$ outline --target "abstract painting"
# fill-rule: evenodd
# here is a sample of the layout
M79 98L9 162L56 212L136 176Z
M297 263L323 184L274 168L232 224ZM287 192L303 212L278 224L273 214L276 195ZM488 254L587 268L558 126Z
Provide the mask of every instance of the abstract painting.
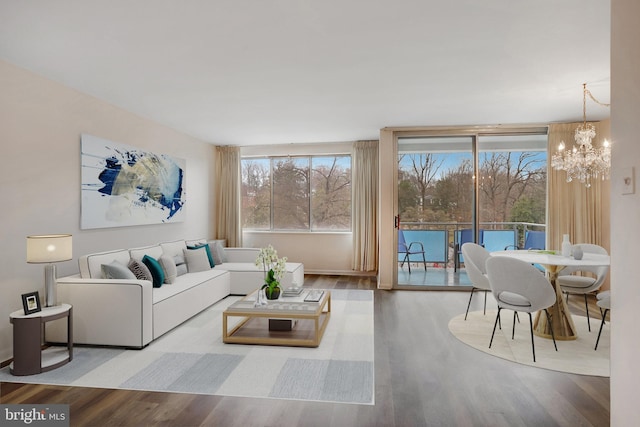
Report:
M94 136L83 134L81 140L82 185L81 228L88 229L179 222L184 221L186 196L185 191L185 161L99 138Z

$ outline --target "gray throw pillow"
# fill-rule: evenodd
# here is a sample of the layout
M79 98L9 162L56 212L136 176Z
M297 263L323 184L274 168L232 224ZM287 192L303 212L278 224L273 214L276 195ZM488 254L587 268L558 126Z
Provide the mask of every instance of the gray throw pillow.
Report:
M131 258L127 266L129 269L135 276L139 280L147 280L153 282L153 277L148 267L141 261Z
M177 255L174 256L174 260L176 265L177 272L177 276L181 276L182 275L187 274L187 267L184 256L181 252L181 254Z
M128 267L116 260L115 260L110 263L101 265L102 278L107 279L131 279L135 280L137 278L132 271L128 269Z
M219 242L215 241L209 244L210 251L212 255L214 263L214 265L219 265L223 263L222 252L221 254L222 248L222 247Z
M183 252L186 261L187 267L189 273L204 271L210 270L211 268L206 250L204 246L197 249L184 249Z
M166 255L162 255L158 260L165 274L164 283L171 284L175 282L177 275L177 267L173 257Z
M227 254L225 249L220 241L216 241L216 246L219 252L222 262L223 263L228 262Z

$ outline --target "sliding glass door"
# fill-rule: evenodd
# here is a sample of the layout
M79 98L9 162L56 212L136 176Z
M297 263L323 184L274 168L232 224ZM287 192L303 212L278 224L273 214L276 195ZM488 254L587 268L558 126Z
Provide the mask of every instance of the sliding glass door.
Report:
M458 245L461 236L474 236L474 154L475 136L434 136L433 137L403 138L398 139L398 186L397 190L398 220L398 285L419 286L445 286L470 284L466 278L454 273L457 269Z
M397 246L395 254L398 262L396 287L424 287L428 289L448 289L459 286L471 286L464 268L464 260L460 248L466 242L476 242L491 251L522 247L530 231L544 232L546 220L546 128L515 132L475 133L464 135L439 134L419 136L399 136L397 140L397 212L396 216Z

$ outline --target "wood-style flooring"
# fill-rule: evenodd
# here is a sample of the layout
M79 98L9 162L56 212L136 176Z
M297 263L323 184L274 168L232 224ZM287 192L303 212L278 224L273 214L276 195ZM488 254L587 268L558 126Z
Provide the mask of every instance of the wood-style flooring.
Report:
M304 285L318 288L365 289L375 290L375 405L335 404L331 403L85 388L77 387L0 383L0 403L70 404L71 426L383 426L388 427L429 426L608 426L610 411L609 379L560 373L521 365L496 358L468 347L453 337L447 329L448 320L467 309L468 292L381 291L375 289L376 278L356 276L323 276L307 275ZM584 315L584 300L577 296L570 299L570 311ZM589 310L593 317L592 332L595 340L600 317L599 311L592 300ZM472 310L481 310L482 298L473 296Z

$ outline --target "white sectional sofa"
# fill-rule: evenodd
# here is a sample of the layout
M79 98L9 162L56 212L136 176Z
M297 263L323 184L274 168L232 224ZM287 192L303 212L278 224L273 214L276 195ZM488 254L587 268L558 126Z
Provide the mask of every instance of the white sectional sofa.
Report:
M249 248L223 248L221 255L223 262L210 269L178 275L172 283L155 288L150 280L104 278L103 265L115 262L125 266L133 259L141 260L146 255L158 259L163 255L176 255L190 244L204 242L179 240L140 248L124 249L85 255L79 258L80 274L57 279L58 301L73 305L73 342L79 344L141 348L208 307L231 294L246 295L262 285L264 274L254 263L259 249ZM287 263L286 273L281 281L283 288L294 284L302 285L304 281L304 266L300 263ZM45 338L47 342L66 342L66 327L60 322L46 323ZM209 247L215 243L210 240Z

